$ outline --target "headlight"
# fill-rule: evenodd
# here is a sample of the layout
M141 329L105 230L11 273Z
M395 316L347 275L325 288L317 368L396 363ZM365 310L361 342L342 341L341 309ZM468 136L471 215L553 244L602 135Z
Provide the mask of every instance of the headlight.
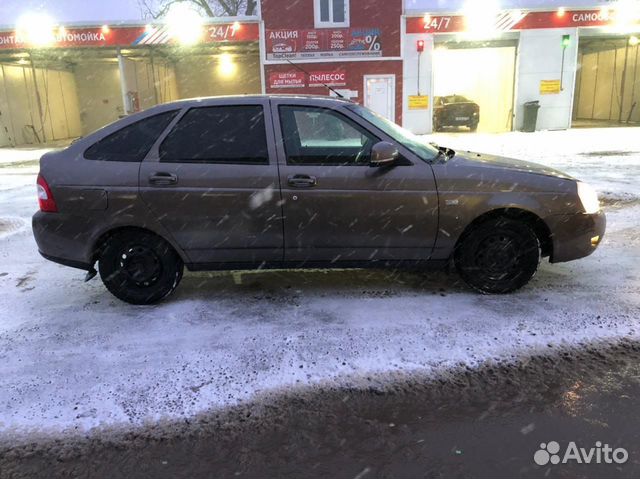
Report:
M581 182L577 182L577 192L583 207L586 214L590 214L597 213L600 209L600 205L597 193L591 186L586 183Z

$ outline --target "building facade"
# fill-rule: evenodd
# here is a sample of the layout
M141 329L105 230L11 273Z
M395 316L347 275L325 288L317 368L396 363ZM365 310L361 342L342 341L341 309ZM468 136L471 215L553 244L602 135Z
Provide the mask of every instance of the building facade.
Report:
M401 124L402 119L403 65L401 55L403 8L401 0L370 0L363 2L344 0L311 0L303 2L284 2L280 0L262 0L262 21L264 25L264 65L267 93L334 94L323 85L328 85L342 95L373 109Z
M257 93L262 91L260 60L260 24L257 18L238 21L205 24L193 45L181 45L171 37L166 25L55 25L48 37L30 41L29 33L13 29L0 32L0 146L48 143L84 135L123 116L157 104L182 98L211 95Z
M185 42L169 23L100 25L52 25L45 36L11 27L0 32L0 146L46 143L78 137L126 115L159 103L196 96L261 93L340 95L357 101L417 133L432 133L434 107L448 97L464 97L479 105L479 131L494 132L516 130L523 126L525 102L539 101L538 129L556 129L607 124L640 125L640 74L638 38L640 31L640 3L636 0L603 1L593 0L511 0L493 1L455 0L447 3L436 0L307 0L296 2L262 0L255 17L204 22L185 30L194 34Z

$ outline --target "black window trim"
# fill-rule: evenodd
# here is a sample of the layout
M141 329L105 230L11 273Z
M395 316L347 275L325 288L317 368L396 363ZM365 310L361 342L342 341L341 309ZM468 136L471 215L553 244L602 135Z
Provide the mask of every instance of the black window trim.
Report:
M257 102L255 103L235 103L231 104L223 103L215 104L193 105L182 109L181 113L170 123L168 127L158 139L151 151L155 153L156 161L160 163L222 165L232 165L252 167L259 166L268 166L272 164L272 159L269 153L269 137L268 139L269 130L267 122L267 115L266 108L264 103ZM161 147L174 129L180 122L191 110L224 107L241 107L243 106L258 106L262 109L263 119L265 130L265 144L267 153L266 162L245 162L241 163L236 160L223 161L206 159L206 160L191 159L171 160L162 160Z
M347 119L349 124L350 123L358 127L354 129L360 129L366 132L374 138L377 142L382 141L379 135L375 133L368 128L346 114L338 108L308 104L288 103L282 103L278 105L278 121L280 129L279 135L281 139L285 163L288 166L294 166L337 167L369 167L369 163L359 163L357 164L352 162L346 163L306 163L302 164L298 163L290 163L285 140L281 118L281 109L284 107L295 107L309 109L317 109L330 111Z

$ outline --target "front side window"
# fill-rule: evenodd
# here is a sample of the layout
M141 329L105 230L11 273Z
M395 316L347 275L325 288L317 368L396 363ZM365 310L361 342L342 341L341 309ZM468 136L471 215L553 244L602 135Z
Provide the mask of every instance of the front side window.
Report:
M245 164L269 164L263 107L259 105L236 105L193 108L186 113L167 136L160 146L159 154L161 162L189 162Z
M127 126L98 141L85 151L84 157L89 160L135 162L142 161L157 139L175 117L179 110L173 110L148 117Z
M281 106L279 110L282 131L286 153L287 164L300 165L368 165L370 158L371 148L379 140L375 136L345 116L335 111L324 108L295 106Z
M315 28L332 27L349 27L349 0L314 0Z

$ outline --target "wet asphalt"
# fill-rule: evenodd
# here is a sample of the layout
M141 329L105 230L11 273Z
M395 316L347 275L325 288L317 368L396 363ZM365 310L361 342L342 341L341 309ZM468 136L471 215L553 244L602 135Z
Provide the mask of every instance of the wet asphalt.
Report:
M531 478L544 477L577 478L640 478L640 343L625 341L613 344L584 344L572 349L545 352L510 362L489 362L475 369L464 367L441 373L437 378L398 377L375 381L370 389L304 389L268 397L227 410L203 414L190 421L158 423L133 431L103 431L84 437L17 445L5 445L0 451L0 477L185 478L209 477L356 478L418 477L423 478ZM627 450L628 456L626 463L576 463L536 465L533 458L541 443L558 442L562 454L570 441L587 450L599 444Z

